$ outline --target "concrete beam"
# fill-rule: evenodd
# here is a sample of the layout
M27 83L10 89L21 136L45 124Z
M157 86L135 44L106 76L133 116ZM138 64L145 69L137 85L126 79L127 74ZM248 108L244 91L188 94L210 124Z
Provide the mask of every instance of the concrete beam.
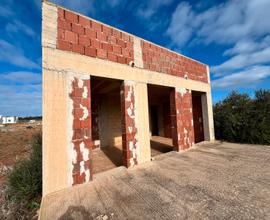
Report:
M180 88L182 87L196 91L209 92L211 88L210 84L183 78L175 76L139 68L135 68L117 63L109 61L105 61L101 59L93 58L70 52L45 47L43 50L43 68L48 70L53 69L59 71L67 71L76 72L82 74L117 79L124 80L128 80L136 82L146 83L164 86Z

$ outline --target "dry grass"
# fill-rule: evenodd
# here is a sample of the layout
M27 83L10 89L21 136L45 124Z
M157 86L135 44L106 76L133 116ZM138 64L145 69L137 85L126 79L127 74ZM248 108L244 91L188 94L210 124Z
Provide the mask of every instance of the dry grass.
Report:
M14 201L7 199L6 192L6 185L7 175L13 167L16 162L20 161L29 157L31 150L31 145L33 136L41 132L41 122L37 122L32 124L24 123L9 125L0 128L0 219L37 219L37 209L30 210L24 208L23 204L19 204Z
M41 131L41 122L37 122L32 124L25 123L10 125L4 127L0 127L0 186L4 183L6 179L6 174L13 166L17 161L27 158L30 152L31 148L30 144L33 136Z

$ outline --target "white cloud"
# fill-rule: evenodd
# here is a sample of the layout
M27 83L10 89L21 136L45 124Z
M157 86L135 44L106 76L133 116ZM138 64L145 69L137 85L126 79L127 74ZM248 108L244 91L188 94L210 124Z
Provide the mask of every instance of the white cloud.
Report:
M166 33L171 38L172 46L179 50L189 46L207 45L211 43L226 46L228 49L224 51L223 55L227 57L227 60L220 64L211 67L211 71L215 76L219 78L212 81L213 88L218 88L227 89L243 87L250 87L254 86L266 78L270 76L270 15L269 11L270 5L270 0L230 0L225 3L223 3L199 12L187 2L183 2L179 3L172 16L171 21Z
M40 84L41 82L41 78L42 78L41 74L36 73L32 72L24 71L18 71L14 72L4 73L0 74L0 81L4 82L7 81L15 83L30 84Z
M14 15L14 13L11 6L13 2L13 0L1 0L0 11L0 17L9 18L9 17Z
M35 37L37 35L32 28L28 26L25 24L24 24L18 20L14 20L12 23L8 23L6 26L6 29L7 33L11 34L18 33L24 33L29 36L31 37Z
M32 85L18 86L14 85L10 86L2 85L0 83L0 115L4 115L25 116L31 116L41 115L42 98L41 91L41 85Z
M249 88L256 87L256 83L257 84L263 80L270 76L270 66L255 66L251 68L243 71L233 73L233 74L212 81L212 87L216 89L226 89L245 88Z
M196 18L195 14L192 10L191 6L187 3L185 2L181 2L177 7L172 16L171 21L171 22L168 29L167 30L167 34L171 37L172 41L172 43L179 47L180 48L190 39L193 33L194 29L194 28L198 26L198 21Z
M4 17L7 18L13 15L13 13L11 9L7 6L3 4L4 5L0 6L0 17Z
M261 40L256 41L249 39L243 39L237 42L234 46L234 47L229 49L224 52L224 55L230 55L243 54L252 52L260 50L269 46L270 44L270 36L267 36Z
M40 67L39 65L26 57L21 49L15 46L4 40L0 39L0 61L12 64L16 66L33 69L39 69Z
M149 18L155 14L161 7L170 5L173 1L174 0L151 0L147 1L142 1L144 2L140 5L139 6L137 11L137 15L144 18Z
M270 62L270 47L266 47L268 48L265 48L260 51L249 53L239 54L233 57L221 64L216 66L211 67L211 70L216 73L214 74L220 75L227 71L228 72L235 70L240 69L254 65L260 64L264 64Z
M226 3L216 6L202 12L198 13L194 10L188 2L181 2L173 13L171 22L166 33L171 37L173 43L178 47L182 48L184 44L193 40L209 44L207 43L230 44L235 43L248 36L252 38L260 37L270 33L270 15L269 11L270 5L270 0L231 0Z
M108 0L106 1L109 6L114 7L118 6L121 2L126 2L123 0Z

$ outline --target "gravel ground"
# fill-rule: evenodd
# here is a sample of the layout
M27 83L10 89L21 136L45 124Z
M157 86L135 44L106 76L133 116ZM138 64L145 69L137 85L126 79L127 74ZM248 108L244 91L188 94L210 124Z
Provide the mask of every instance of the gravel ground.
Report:
M41 211L41 219L149 219L270 219L270 146L264 146L224 143L216 142L201 145L183 153L171 152L156 157L154 161L143 164L131 169L120 167L98 175L93 182L60 191L44 198Z

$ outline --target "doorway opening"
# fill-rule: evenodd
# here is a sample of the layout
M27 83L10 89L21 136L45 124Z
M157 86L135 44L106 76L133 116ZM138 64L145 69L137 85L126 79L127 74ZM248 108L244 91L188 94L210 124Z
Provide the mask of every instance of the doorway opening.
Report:
M93 174L103 172L119 166L123 166L122 148L121 109L120 92L120 88L122 81L107 78L97 77L91 76L91 89L92 129L93 151Z
M171 115L170 110L170 98L171 88L162 86L152 85L148 85L148 97L149 119L150 135L151 157L156 156L160 154L168 152L173 150L172 135Z
M192 97L193 119L194 135L194 139L195 143L198 143L204 141L204 130L203 121L202 102L202 95L205 93L200 92L192 91Z

